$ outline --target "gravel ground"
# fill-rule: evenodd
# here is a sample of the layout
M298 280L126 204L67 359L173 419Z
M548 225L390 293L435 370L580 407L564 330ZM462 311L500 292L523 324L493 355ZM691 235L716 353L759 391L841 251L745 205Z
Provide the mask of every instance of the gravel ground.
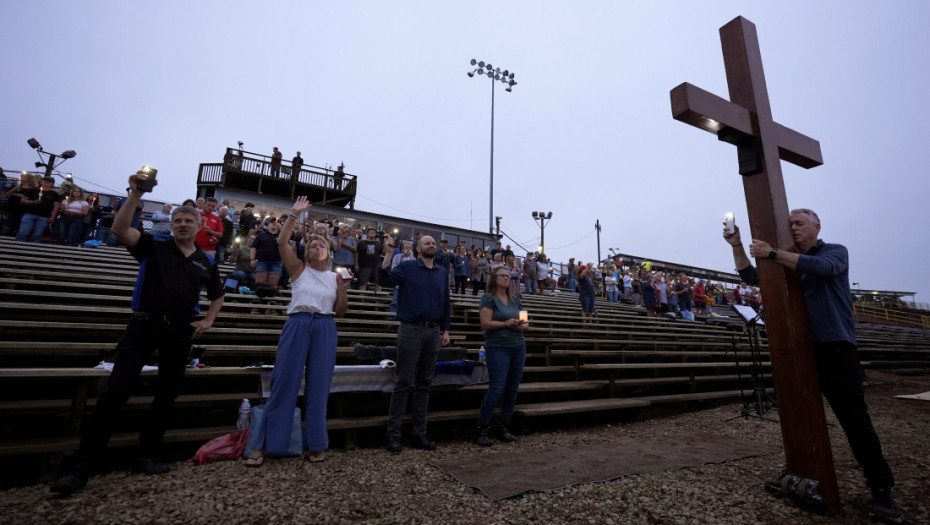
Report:
M738 404L629 424L607 425L523 436L517 444L480 449L467 442L442 442L434 453L409 450L395 457L378 448L330 452L324 463L312 464L295 459L269 461L260 469L247 469L240 460L200 466L184 463L173 464L171 473L156 477L130 476L124 471L93 477L86 489L63 500L51 497L45 484L0 492L0 522L7 523L341 523L580 523L599 524L642 523L687 524L723 523L742 524L867 524L867 488L838 425L830 429L843 508L838 515L822 516L807 513L786 500L774 498L761 489L764 480L779 474L784 458L779 454L648 475L629 475L613 481L575 486L548 493L533 493L496 503L450 478L428 463L464 454L487 454L508 446L539 449L605 442L621 437L645 439L710 431L743 439L759 440L781 446L779 425L757 420L722 421L738 413ZM891 396L930 391L930 377L898 377L871 371L867 397L883 447L898 481L894 495L908 523L930 523L930 456L930 403L895 399ZM828 421L836 423L828 409Z

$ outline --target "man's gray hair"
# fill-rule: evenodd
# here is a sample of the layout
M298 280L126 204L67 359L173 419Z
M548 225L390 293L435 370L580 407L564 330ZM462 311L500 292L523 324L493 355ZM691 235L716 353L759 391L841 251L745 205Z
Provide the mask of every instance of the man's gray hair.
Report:
M790 212L790 215L798 214L799 213L803 213L808 215L812 224L816 225L820 225L820 220L818 215L812 210L804 208L798 208L800 209L795 209Z
M173 222L175 216L179 213L184 213L189 214L195 217L199 228L201 224L202 220L200 211L193 207L189 206L180 206L174 208L171 212L171 221Z

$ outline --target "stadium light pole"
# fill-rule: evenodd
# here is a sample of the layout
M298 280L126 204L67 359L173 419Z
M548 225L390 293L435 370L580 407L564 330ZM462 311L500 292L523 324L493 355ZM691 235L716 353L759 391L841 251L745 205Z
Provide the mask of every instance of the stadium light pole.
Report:
M477 75L482 76L486 76L491 79L491 124L490 147L490 173L489 196L489 233L494 233L493 191L494 143L494 96L496 83L500 82L506 85L505 91L512 92L512 87L517 84L514 78L514 73L508 70L502 70L499 68L493 68L492 64L472 59L470 63L473 69L466 74L471 78Z
M65 161L76 156L76 152L73 150L67 150L59 154L46 153L40 143L34 138L27 139L27 144L34 149L35 149L41 160L43 155L47 156L44 162L36 162L35 164L36 168L42 167L46 168L45 177L51 177L53 171L56 166L55 162L59 157L63 160L57 164L60 165Z
M544 231L545 225L547 221L551 220L552 214L551 210L550 212L533 211L532 216L535 221L539 223L541 232L540 247L540 253L544 253Z

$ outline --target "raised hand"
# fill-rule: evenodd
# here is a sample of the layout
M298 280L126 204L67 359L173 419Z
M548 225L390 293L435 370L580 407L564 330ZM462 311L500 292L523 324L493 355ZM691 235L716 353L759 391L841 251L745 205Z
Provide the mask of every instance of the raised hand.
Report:
M299 215L303 212L309 209L312 205L306 196L300 196L295 203L292 208L295 215Z

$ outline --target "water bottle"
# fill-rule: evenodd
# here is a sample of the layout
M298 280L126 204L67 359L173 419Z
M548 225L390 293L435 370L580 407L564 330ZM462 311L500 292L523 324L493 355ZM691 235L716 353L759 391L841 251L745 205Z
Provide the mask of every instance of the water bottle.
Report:
M486 354L484 346L481 346L479 350L478 358L479 362L486 362Z
M239 412L237 424L237 429L241 431L249 427L250 423L250 411L251 407L248 399L243 399L243 400L239 408Z

